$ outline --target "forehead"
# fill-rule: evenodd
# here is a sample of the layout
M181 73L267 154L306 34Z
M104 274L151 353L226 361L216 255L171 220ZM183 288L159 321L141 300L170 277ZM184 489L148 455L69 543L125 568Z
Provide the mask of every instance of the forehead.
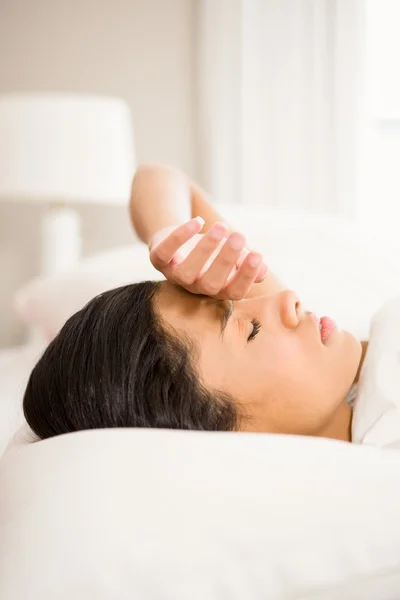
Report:
M193 294L191 294L184 289L177 285L173 284L168 281L163 281L160 286L159 294L157 296L157 307L163 311L172 307L176 310L187 312L194 311L200 308L203 303L202 301L203 297Z
M191 294L182 288L167 281L161 283L159 292L156 299L156 309L160 314L161 318L174 327L178 327L182 329L193 329L212 328L215 332L215 326L220 320L221 309L218 302L207 297Z

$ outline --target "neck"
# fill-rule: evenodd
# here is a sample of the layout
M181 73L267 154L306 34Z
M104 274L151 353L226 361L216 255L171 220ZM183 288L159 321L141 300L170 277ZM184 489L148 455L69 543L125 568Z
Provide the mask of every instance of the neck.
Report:
M340 405L330 421L317 435L319 437L324 437L349 442L351 442L351 432L352 410L348 403L344 400Z

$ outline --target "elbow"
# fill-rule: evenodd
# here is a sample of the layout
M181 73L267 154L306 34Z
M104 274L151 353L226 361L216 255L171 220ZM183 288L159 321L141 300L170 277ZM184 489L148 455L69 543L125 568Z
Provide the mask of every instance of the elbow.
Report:
M144 179L157 177L157 178L161 177L181 175L180 171L176 168L172 166L163 164L153 163L140 163L137 167L133 178L133 182L136 179Z

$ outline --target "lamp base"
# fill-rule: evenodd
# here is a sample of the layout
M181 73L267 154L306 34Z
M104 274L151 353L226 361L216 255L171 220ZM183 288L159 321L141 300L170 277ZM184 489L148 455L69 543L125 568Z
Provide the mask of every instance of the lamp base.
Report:
M54 204L49 207L43 219L42 226L42 273L45 275L55 275L73 269L77 264L80 258L81 250L80 219L76 211L59 204Z

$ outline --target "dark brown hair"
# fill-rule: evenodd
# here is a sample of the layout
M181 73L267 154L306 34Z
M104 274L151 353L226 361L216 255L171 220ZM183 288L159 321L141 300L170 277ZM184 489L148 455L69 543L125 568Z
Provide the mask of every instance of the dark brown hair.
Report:
M186 339L180 339L164 327L155 307L155 299L161 283L146 281L105 292L92 300L81 310L71 317L48 347L31 373L24 396L23 407L26 420L33 431L42 439L79 430L119 427L142 427L221 431L238 429L238 416L235 404L231 397L223 393L206 389L201 383L195 367L196 347Z

